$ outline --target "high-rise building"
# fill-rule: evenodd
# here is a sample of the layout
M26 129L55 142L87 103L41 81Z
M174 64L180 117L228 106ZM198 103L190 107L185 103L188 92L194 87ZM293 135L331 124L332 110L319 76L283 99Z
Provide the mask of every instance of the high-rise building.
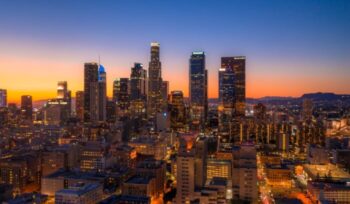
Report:
M77 91L76 94L76 107L75 109L77 118L79 118L82 122L84 118L84 92L82 91Z
M5 89L0 89L0 107L6 107L7 105L7 90Z
M64 99L68 97L68 93L67 82L65 81L59 81L57 85L57 99Z
M130 87L130 96L131 106L133 106L129 109L132 111L132 115L135 116L146 115L147 92L148 88L147 77L147 71L142 67L144 66L140 63L136 63L135 62L134 67L131 68Z
M193 127L204 127L207 117L208 108L207 81L208 83L207 76L207 71L205 67L205 52L193 52L190 59L189 82L189 91L191 110L191 118Z
M235 116L244 116L245 114L245 68L246 58L243 56L236 57L221 57L221 68L219 72L219 94L220 100L225 107L231 107L235 108Z
M32 100L32 96L28 95L24 95L22 96L21 97L21 112L24 118L24 119L31 120L32 120L33 108Z
M84 66L84 122L86 122L97 121L98 117L98 70L99 66L98 63L93 62L91 63L85 63Z
M219 70L219 101L220 103L218 109L219 129L220 143L230 143L239 141L239 122L241 118L245 116L245 57L221 57L221 67Z
M195 174L195 160L194 149L189 149L187 144L182 140L180 143L179 151L177 157L176 164L177 162L177 171L176 169L177 174L176 179L177 185L176 202L177 204L186 203L190 203L193 198L195 189L195 178L194 180Z
M233 195L234 199L238 199L253 203L257 201L258 197L257 176L257 167L256 150L254 144L248 143L244 143L239 146L233 148L233 166L232 173L233 173L232 177Z
M197 139L196 137L195 148L195 188L200 188L204 187L207 177L207 166L208 146L208 141L206 137L198 137Z
M154 119L157 112L161 112L162 104L162 79L161 72L160 51L160 44L156 42L152 42L151 45L151 58L149 64L149 70L148 74L149 74L148 80L149 84L148 91L148 109L149 117Z
M113 100L117 105L119 113L120 111L123 112L127 110L129 106L130 102L129 100L130 98L130 83L129 78L120 78L113 81Z
M65 81L59 81L57 84L57 95L56 100L52 100L51 103L55 102L56 103L60 105L61 112L62 118L64 121L68 119L70 117L71 113L71 91L68 90L67 82Z
M170 108L169 106L170 112L170 116L171 128L175 129L175 130L184 128L184 127L186 123L185 106L184 102L183 93L182 91L172 91L171 93L170 104Z
M107 102L106 83L106 75L105 68L100 64L99 63L98 78L98 121L106 121L106 112Z

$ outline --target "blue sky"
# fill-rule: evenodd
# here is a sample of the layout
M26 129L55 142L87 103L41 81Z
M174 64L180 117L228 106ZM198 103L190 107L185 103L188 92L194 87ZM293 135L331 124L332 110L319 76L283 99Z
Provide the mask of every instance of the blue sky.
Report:
M179 0L175 1L161 0L96 1L68 0L53 1L35 0L0 1L0 62L0 72L5 73L0 79L9 90L26 90L24 83L15 85L8 80L13 79L18 72L28 72L26 83L32 84L30 72L38 72L54 81L67 79L73 90L82 89L82 62L97 60L99 54L106 68L109 84L114 78L128 76L133 62L141 62L147 65L149 56L149 42L158 40L161 44L161 58L163 65L164 78L170 80L171 89L183 89L187 92L188 59L192 50L204 50L207 54L207 67L209 71L210 96L217 96L217 71L220 66L220 56L247 55L247 96L278 95L299 95L305 92L322 91L332 91L340 93L350 93L350 83L348 79L350 75L350 1L300 0L259 0L254 1L232 0ZM37 80L38 85L29 85L34 89L47 86L49 82Z

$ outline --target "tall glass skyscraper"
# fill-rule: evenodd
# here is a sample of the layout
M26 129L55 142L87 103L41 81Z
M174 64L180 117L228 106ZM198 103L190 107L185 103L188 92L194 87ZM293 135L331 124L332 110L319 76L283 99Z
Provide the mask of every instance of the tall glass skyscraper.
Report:
M144 116L146 115L147 93L148 88L147 90L148 85L147 80L147 71L142 67L144 66L140 63L136 63L135 62L134 67L131 68L130 83L130 96L131 108L130 108L132 116L137 117L141 116L140 115Z
M205 52L193 52L190 59L189 76L189 93L191 109L191 113L192 127L196 128L196 126L200 127L204 127L207 117L208 106L207 83L208 82L207 77L207 71L205 67Z
M98 78L99 80L98 74L98 70L99 66L98 63L92 62L90 63L85 63L84 66L84 122L86 122L97 121L98 117Z
M130 90L130 85L129 78L122 78L114 80L113 85L113 101L117 104L117 108L120 110L127 110L129 106Z
M246 60L244 56L239 56L237 57L221 57L221 67L219 71L219 97L221 104L225 107L235 108L235 116L245 116L245 96L246 98L245 89L245 66Z
M21 96L21 111L22 115L24 118L25 119L30 121L32 120L33 108L32 100L32 96L28 95L25 95Z
M238 142L240 137L240 119L245 116L245 57L240 56L238 57L221 57L221 67L219 70L219 101L220 103L218 108L219 124L219 134L221 143L227 143Z
M151 45L151 58L149 64L149 74L148 81L149 79L148 94L148 109L149 117L154 119L157 112L161 112L162 104L162 81L161 72L160 51L160 44L156 42L152 42Z

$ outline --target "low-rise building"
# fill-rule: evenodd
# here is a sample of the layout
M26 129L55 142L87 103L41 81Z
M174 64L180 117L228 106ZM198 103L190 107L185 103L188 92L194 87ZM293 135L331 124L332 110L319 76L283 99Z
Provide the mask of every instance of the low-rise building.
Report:
M83 204L81 203L88 204L94 204L102 200L103 198L103 193L102 186L99 184L83 184L79 183L66 189L62 189L60 190L55 193L55 203L58 204Z

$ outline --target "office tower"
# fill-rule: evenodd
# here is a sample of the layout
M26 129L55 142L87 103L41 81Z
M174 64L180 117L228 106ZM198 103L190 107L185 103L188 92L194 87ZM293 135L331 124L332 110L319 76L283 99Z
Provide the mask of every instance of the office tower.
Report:
M127 111L130 101L129 102L130 94L130 83L129 78L120 78L113 81L113 101L117 104L118 112L122 112Z
M57 104L60 106L61 116L60 116L63 121L67 121L71 114L71 91L68 90L67 82L65 81L59 81L57 84L57 95L56 100L51 100L51 105Z
M232 107L232 104L235 109L235 116L241 116L239 117L245 116L245 64L246 60L244 56L237 57L221 57L221 70L226 70L218 73L222 73L221 80L219 90L223 105L226 107ZM231 98L233 94L234 98Z
M167 108L168 99L169 93L169 81L162 81L161 93L162 97L163 106L163 110Z
M68 97L68 93L67 82L65 81L59 81L57 85L57 99L66 99Z
M219 70L219 101L220 103L218 107L219 125L219 129L220 143L224 144L227 143L240 142L240 120L245 114L245 57L221 57L221 67Z
M98 69L99 67L97 63L93 62L91 63L85 63L84 66L84 122L88 122L97 121L98 117Z
M258 197L257 176L257 169L256 150L254 144L248 143L244 143L239 146L235 146L233 149L233 165L232 174L233 198L243 200L251 203L256 202Z
M160 56L159 58L160 52L160 44L156 42L152 42L151 45L151 58L149 64L149 70L148 75L149 73L148 81L149 79L148 94L148 109L149 117L151 118L155 118L157 112L161 112L162 104L162 84L161 67Z
M28 95L25 95L21 96L21 112L23 117L28 120L32 120L33 109L32 100L32 96Z
M171 94L169 107L170 111L170 115L171 127L172 128L176 130L181 129L183 129L186 123L185 106L184 102L183 93L182 91L172 91Z
M134 67L131 68L130 87L130 96L131 106L130 110L133 117L137 117L141 115L146 115L147 92L147 72L144 68L143 70L143 65L140 63L136 63L135 62Z
M195 158L194 149L189 149L188 146L184 140L182 140L181 139L176 162L177 164L177 173L176 180L177 184L176 201L177 204L186 203L190 203L193 198L194 193L195 189L195 178L194 180L195 174Z
M7 105L7 90L5 89L0 89L0 107L6 107Z
M207 117L208 106L207 91L207 71L205 67L205 52L193 52L190 59L189 82L189 89L191 112L191 116L192 124L193 128L197 128L204 127Z
M84 117L84 92L82 91L77 91L76 94L76 107L75 109L77 118L81 120L79 121L83 121Z
M105 68L100 64L99 63L98 78L98 121L105 121L106 119L106 112L107 103L106 84L106 75Z
M208 146L208 141L206 137L198 137L197 139L196 137L195 148L195 188L199 189L200 188L204 187L207 177L207 166Z

